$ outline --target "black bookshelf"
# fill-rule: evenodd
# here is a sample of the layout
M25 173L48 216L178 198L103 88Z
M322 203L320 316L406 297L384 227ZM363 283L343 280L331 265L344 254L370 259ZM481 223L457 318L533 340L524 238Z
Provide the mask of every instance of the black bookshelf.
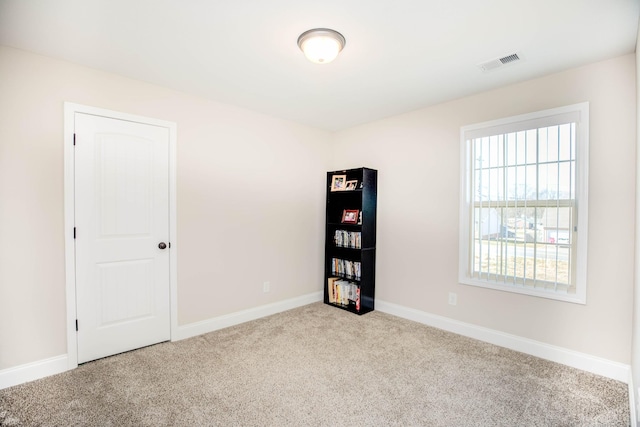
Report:
M376 228L377 184L377 170L365 168L327 172L325 256L324 303L361 315L374 310L375 288Z

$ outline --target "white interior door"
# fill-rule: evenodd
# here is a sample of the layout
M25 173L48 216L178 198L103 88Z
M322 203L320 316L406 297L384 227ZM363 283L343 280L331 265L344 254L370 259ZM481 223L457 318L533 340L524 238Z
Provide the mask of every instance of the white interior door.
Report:
M169 130L165 127L76 112L74 128L75 136L75 215L76 295L78 363L84 362L130 350L170 339L169 216Z

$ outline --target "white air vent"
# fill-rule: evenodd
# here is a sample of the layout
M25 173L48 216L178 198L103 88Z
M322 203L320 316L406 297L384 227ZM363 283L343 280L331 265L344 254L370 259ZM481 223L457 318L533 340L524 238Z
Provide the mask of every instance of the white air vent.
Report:
M522 60L522 57L520 53L514 53L502 57L497 59L491 60L484 63L477 65L483 72L487 72L492 71L498 68L518 62Z

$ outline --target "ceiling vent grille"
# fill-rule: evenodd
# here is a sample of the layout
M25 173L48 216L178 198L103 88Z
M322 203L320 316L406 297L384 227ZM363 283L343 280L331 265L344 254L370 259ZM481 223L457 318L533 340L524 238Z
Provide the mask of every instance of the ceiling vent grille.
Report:
M506 64L510 63L514 61L518 61L520 59L517 53L515 53L501 58L499 59L501 63Z
M483 72L487 72L492 71L499 68L503 66L512 64L522 60L521 53L514 53L502 57L497 59L491 60L478 65L478 66Z

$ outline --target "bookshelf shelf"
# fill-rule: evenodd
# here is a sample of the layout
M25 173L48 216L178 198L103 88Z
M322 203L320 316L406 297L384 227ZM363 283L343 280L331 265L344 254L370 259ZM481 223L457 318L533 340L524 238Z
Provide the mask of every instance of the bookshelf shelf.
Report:
M375 279L376 224L377 188L377 171L369 168L358 168L327 173L326 220L325 253L325 274L324 303L361 315L374 310Z

